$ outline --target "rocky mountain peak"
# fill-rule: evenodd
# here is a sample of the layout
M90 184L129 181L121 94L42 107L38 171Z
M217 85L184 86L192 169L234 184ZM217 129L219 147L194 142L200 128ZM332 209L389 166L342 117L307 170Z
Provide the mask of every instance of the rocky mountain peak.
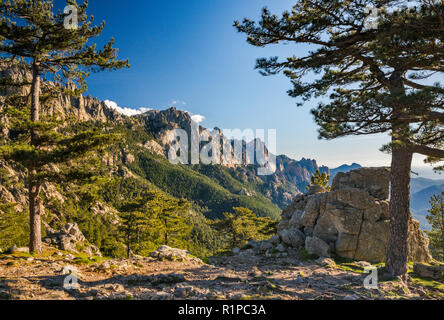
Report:
M165 110L150 110L142 114L135 116L137 118L141 120L149 129L156 134L160 134L170 130L181 128L186 130L190 130L191 124L191 117L189 113L184 111L178 110L175 106Z
M79 121L121 121L126 117L115 110L107 107L105 103L89 95L86 96L80 95L76 97L67 95L62 93L58 93L57 98L42 104L41 109L44 114L57 116L62 119L72 115ZM19 65L12 65L4 63L0 65L0 78L7 81L18 84L30 83L32 79L30 71ZM25 85L20 87L22 92L18 91L17 87L13 87L0 91L0 111L3 107L4 97L13 93L25 95L29 94L30 90L30 85ZM47 81L45 83L47 87L55 86L55 84ZM6 119L2 119L2 122L6 121Z

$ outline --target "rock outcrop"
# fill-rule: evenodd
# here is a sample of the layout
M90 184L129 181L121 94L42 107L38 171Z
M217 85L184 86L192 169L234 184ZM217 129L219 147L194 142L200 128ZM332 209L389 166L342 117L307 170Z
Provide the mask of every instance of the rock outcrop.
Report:
M202 260L191 255L191 253L185 250L174 248L164 245L163 245L151 253L151 256L159 260L176 261L181 262L188 261L197 263L202 264Z
M27 247L18 247L15 245L14 245L6 251L7 254L11 254L24 253L29 253L29 248Z
M81 252L85 253L91 256L101 256L100 250L95 246L89 244L81 231L76 223L68 223L58 232L51 232L47 229L48 235L43 240L43 242L49 245L54 246L61 250L78 253Z
M381 200L386 200L389 196L389 190L390 176L389 171L385 168L362 168L346 172L339 172L335 177L332 184L332 191L352 188L355 189L362 189L368 192L372 196Z
M389 204L388 200L390 172L388 168L362 168L345 173L338 173L334 179L331 192L325 192L320 188L312 188L308 194L297 196L293 203L283 211L281 221L278 227L278 233L281 240L285 245L295 248L305 247L308 253L328 257L332 253L345 258L375 262L381 262L385 261L389 232ZM428 239L424 237L417 221L411 218L409 226L409 261L428 262L432 260L431 256L428 250Z
M416 275L421 277L424 278L436 280L440 281L444 281L444 266L443 264L439 265L430 265L422 263L415 263L414 266L413 271Z

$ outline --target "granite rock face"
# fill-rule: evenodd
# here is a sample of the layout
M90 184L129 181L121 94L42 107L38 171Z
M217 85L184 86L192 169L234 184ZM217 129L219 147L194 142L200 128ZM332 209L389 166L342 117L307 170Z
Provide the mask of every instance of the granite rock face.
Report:
M332 184L332 191L352 188L353 189L359 189L367 191L372 196L380 200L386 200L389 196L390 171L389 168L383 167L379 167L375 168L362 168L346 172L339 172L335 177Z
M390 173L388 168L362 168L345 173L339 173L335 176L332 186L332 191L324 192L320 188L318 193L310 192L306 195L297 196L293 203L283 211L281 221L278 227L278 234L284 243L295 248L300 248L304 246L308 253L328 258L332 253L345 258L375 262L385 262L389 233L389 225L390 221L388 200ZM424 237L417 221L411 218L409 226L409 260L417 262L428 262L432 260L431 256L428 250L428 239ZM297 235L298 241L294 241L295 235Z

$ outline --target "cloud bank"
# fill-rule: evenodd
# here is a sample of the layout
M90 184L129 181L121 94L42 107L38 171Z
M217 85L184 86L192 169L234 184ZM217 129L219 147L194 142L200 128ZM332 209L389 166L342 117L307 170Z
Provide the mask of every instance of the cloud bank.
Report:
M138 115L154 109L143 107L136 109L125 107L120 107L116 102L109 100L105 100L104 102L106 106L118 112L127 116L133 116ZM198 114L193 114L187 111L184 111L190 114L192 120L198 123L200 123L204 121L205 120L205 116ZM182 102L183 106L187 103ZM177 104L178 101L173 101Z
M205 120L205 116L198 114L194 114L196 115L191 115L191 118L194 122L199 123L203 122Z
M142 107L138 109L136 109L125 107L120 107L116 102L109 100L105 100L104 102L106 106L117 111L118 112L127 116L132 116L144 113L153 109L150 108Z

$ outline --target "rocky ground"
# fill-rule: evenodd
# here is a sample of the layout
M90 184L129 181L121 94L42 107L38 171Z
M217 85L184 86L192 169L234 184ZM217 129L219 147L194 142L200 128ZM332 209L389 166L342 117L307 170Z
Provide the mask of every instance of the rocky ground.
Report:
M398 281L380 281L378 289L364 289L363 282L365 277L364 268L368 264L364 262L335 263L332 259L309 260L298 257L276 257L272 258L250 254L214 257L210 259L210 263L204 263L199 259L187 255L171 256L159 253L148 258L120 259L88 258L74 255L55 249L47 249L44 254L34 257L24 253L6 254L0 255L0 299L47 299L51 300L66 299L141 299L145 300L186 299L294 299L345 299L349 300L366 299L444 299L444 283L418 278L412 273L407 287ZM78 273L78 289L64 288L64 279L72 279L70 273ZM78 270L72 272L73 267Z

